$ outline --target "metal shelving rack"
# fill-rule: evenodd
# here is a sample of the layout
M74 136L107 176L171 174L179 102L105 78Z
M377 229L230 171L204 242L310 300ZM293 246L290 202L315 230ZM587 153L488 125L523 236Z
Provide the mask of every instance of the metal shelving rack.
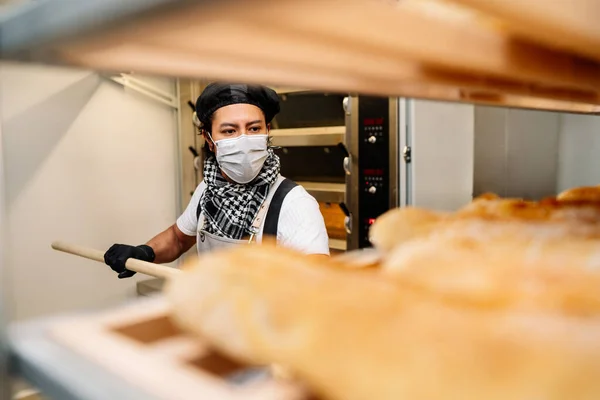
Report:
M584 113L600 113L600 32L597 27L600 4L597 0L516 1L458 0L435 1L333 0L215 0L40 0L22 3L0 16L0 59L84 67L107 72L136 72L191 78L236 79L273 85L389 96L410 97ZM62 399L121 399L152 398L106 372L86 363L52 343L44 335L45 320L10 327L10 338L15 371L24 375L50 395ZM0 329L4 332L2 324L6 309L0 308ZM62 371L52 367L60 359ZM0 363L5 356L0 345ZM0 180L0 207L3 199Z
M0 400L6 400L10 399L11 393L8 371L8 357L9 353L8 342L8 338L6 337L8 321L8 308L7 301L9 297L8 290L6 282L7 272L5 261L5 234L4 230L6 225L5 192L4 167L2 137L2 128L0 125ZM0 109L0 116L2 115Z
M545 0L491 2L487 0L267 0L195 0L88 0L42 0L23 4L0 18L0 59L72 65L113 72L137 72L190 78L233 79L270 84L277 87L300 87L308 89L419 98L585 113L600 113L600 35L596 29L600 6L595 0ZM250 15L253 29L247 28Z

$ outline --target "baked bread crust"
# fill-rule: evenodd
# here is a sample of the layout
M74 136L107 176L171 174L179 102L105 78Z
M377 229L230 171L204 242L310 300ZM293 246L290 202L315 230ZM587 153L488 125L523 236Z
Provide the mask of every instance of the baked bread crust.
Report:
M394 209L380 217L372 227L371 239L377 250L328 260L316 260L266 241L262 246L246 246L205 255L184 265L185 273L174 276L166 285L165 294L172 306L174 322L185 330L201 336L228 355L246 363L282 365L324 399L345 400L389 399L502 400L588 400L600 398L600 202L581 195L543 199L537 202L483 195L453 214L414 208Z

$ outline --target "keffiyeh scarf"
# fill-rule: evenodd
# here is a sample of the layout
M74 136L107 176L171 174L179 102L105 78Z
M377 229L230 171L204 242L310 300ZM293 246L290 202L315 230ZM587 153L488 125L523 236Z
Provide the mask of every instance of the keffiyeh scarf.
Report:
M227 238L240 240L249 233L249 229L257 213L268 194L272 184L276 182L280 172L280 162L279 158L272 149L268 149L269 154L258 177L250 183L244 184L230 183L222 175L220 169L214 156L207 157L204 166L204 179L206 188L199 203L199 209L204 215L204 230L208 233Z

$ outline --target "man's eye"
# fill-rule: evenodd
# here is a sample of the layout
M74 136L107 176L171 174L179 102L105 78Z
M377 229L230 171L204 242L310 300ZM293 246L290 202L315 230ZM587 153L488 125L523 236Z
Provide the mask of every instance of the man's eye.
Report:
M229 130L224 130L220 132L223 134L225 134L230 135L235 133L235 130L231 129L227 129Z
M260 126L254 126L256 127L251 127L249 130L252 132L258 132L262 129L261 128Z

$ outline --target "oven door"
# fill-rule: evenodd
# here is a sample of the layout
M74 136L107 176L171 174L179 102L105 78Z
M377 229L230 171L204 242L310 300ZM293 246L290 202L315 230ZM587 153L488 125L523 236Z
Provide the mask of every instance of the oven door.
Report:
M343 162L345 155L344 146L346 130L343 102L347 95L305 91L279 92L281 103L281 111L272 122L271 137L275 151L281 160L281 174L303 186L319 203L330 239L330 246L332 253L345 250L347 240L344 222L345 216L339 205L344 201L346 188Z

